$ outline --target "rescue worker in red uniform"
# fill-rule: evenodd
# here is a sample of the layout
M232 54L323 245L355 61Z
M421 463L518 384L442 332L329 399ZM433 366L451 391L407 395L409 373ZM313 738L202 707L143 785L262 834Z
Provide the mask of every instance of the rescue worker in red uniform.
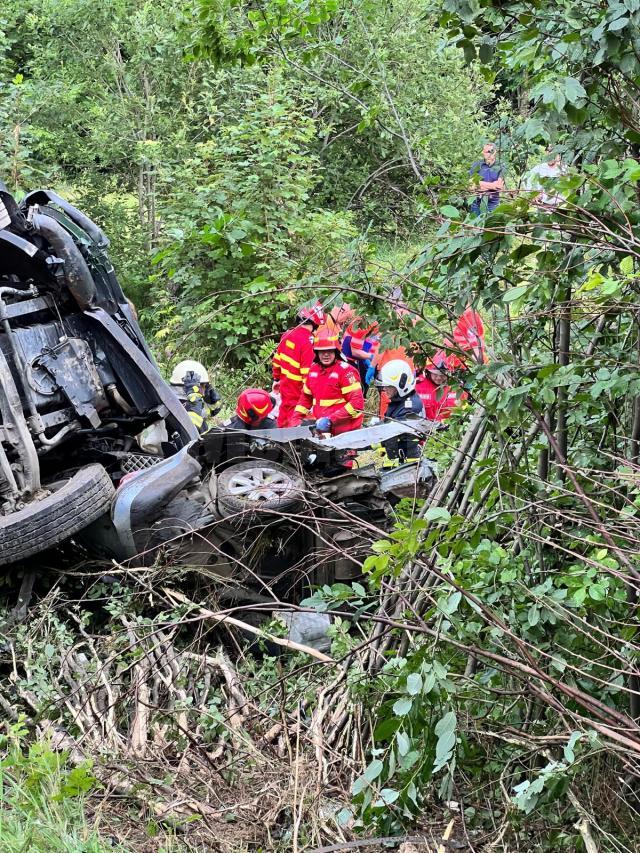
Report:
M230 431L224 442L224 451L227 461L235 460L244 461L251 455L251 447L253 439L246 435L245 431L272 429L276 427L275 419L270 416L274 408L275 400L266 390L255 388L247 388L239 395L236 406L236 412L234 416L223 423L223 427ZM243 432L233 432L241 429Z
M301 322L295 327L285 332L282 336L273 359L272 367L273 381L273 392L280 395L280 405L277 421L277 427L291 427L295 408L299 400L304 380L314 359L313 340L313 332L326 320L320 302L312 306L303 306L297 314Z
M298 425L311 416L315 421L315 431L336 435L359 428L363 422L364 399L357 369L342 358L339 337L332 328L324 325L319 327L314 337L313 347L315 354L314 361L305 379L300 397L295 409L293 425Z
M461 361L454 356L447 357L443 351L438 351L426 364L423 373L418 376L416 389L424 407L425 417L429 420L442 422L450 417L452 411L462 400L466 399L466 393L459 394L447 384L447 371L461 365Z

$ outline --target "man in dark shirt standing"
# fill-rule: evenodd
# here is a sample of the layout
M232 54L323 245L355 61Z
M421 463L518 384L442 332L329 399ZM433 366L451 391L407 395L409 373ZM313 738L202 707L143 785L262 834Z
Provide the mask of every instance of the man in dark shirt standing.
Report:
M489 213L500 203L500 191L505 189L502 165L496 163L497 150L494 144L488 143L483 146L483 159L473 163L469 171L472 181L472 190L479 189L480 193L474 200L469 210L475 215L480 215L482 203L486 200L486 208ZM479 179L479 184L475 179L477 175Z

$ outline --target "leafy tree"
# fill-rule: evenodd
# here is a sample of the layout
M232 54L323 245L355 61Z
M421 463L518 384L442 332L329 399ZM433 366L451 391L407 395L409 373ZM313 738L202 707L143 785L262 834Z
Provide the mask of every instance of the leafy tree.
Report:
M156 255L158 296L165 300L167 323L158 336L186 339L190 347L198 345L230 363L247 360L258 343L292 321L295 306L320 290L338 265L341 247L354 233L348 217L314 207L312 193L319 179L319 160L307 150L316 128L276 77L264 91L262 76L250 71L244 81L245 112L243 118L221 128L216 138L194 145L190 157L175 171L164 175L174 189L166 211L166 235L173 239Z
M416 203L431 184L440 182L444 176L462 177L481 143L484 127L483 109L490 93L477 74L464 68L458 52L444 48L429 4L420 0L406 0L382 5L365 0L349 3L326 0L309 4L267 1L256 4L200 1L200 38L195 47L197 55L213 57L219 63L267 64L278 67L299 85L318 126L316 149L324 167L324 179L318 189L321 198L331 206L355 208L365 224L373 220L377 228L393 233L397 227L415 229Z

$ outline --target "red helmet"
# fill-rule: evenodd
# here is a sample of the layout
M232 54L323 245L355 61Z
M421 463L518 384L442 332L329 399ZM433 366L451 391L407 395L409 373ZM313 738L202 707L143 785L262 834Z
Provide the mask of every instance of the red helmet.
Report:
M445 371L449 368L448 362L448 358L443 350L439 350L426 362L425 367L426 371L435 370Z
M323 307L319 300L315 304L311 305L308 304L301 307L298 311L298 318L307 322L311 322L318 326L319 325L325 323L326 319Z
M467 366L463 360L454 354L447 355L446 365L446 369L450 371L454 371L458 369L466 370Z
M313 349L317 351L324 350L335 350L341 354L341 347L338 333L332 328L327 325L320 325L315 332L313 342Z
M262 389L254 388L250 388L243 391L239 396L236 407L236 413L243 422L249 424L254 424L258 423L264 419L270 414L274 407L274 401L268 392Z
M355 316L355 312L353 308L344 301L341 305L337 305L332 308L330 312L330 316L337 326L341 327L350 321L357 319Z

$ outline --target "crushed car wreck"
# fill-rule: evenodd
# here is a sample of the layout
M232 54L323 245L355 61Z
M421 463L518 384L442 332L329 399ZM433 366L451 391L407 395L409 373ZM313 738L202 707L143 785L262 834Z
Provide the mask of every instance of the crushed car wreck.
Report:
M110 521L97 522L91 529L92 537L110 546L114 557L149 563L157 557L158 547L170 548L172 564L189 567L226 582L228 594L257 587L284 598L298 595L303 586L357 577L361 571L361 561L372 543L390 523L393 503L401 496L424 496L435 484L435 470L429 461L408 464L382 474L372 465L355 468L344 467L354 445L362 451L388 438L410 431L424 438L433 430L433 423L420 419L412 422L382 424L328 439L317 439L308 427L248 431L214 428L172 458L136 475L120 487L114 496Z
M92 553L132 563L152 564L161 548L172 562L217 577L231 591L241 589L287 597L299 594L302 586L355 577L372 539L388 526L394 500L403 495L423 496L434 484L435 472L427 460L380 473L373 465L351 468L352 454L408 431L424 438L436 425L421 419L360 429L328 439L317 438L308 427L248 431L215 427L200 437L174 390L162 379L107 255L108 239L85 215L50 190L30 193L19 206L9 194L0 189L0 565L10 565L72 538Z

